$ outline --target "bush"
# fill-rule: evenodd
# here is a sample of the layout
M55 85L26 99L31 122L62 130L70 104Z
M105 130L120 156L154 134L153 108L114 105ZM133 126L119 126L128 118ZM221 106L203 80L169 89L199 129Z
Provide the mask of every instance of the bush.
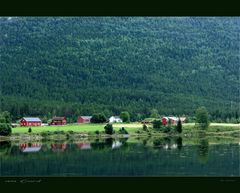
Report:
M12 133L12 129L10 124L4 123L0 123L0 135L4 136L8 136Z
M120 135L121 134L128 134L127 130L123 127L119 130Z
M143 133L139 130L136 131L137 134L140 134Z
M42 137L46 137L51 134L50 133L49 131L48 131L46 132L42 132L41 135Z
M155 146L159 146L163 145L163 143L162 139L157 139L153 140L153 145Z
M121 118L123 122L125 122L129 123L130 121L130 116L128 112L126 111L122 112L121 111L120 118Z
M162 121L160 120L154 120L153 123L153 128L156 129L160 129L162 125Z
M148 131L148 128L146 124L143 124L143 129L144 131Z
M52 133L57 134L65 134L65 132L63 131L55 131Z
M93 114L92 118L91 119L91 123L105 123L107 120L104 114L100 113L96 114Z
M95 133L97 135L101 134L100 133L99 130L96 130Z
M113 127L112 124L108 124L103 128L105 129L105 133L107 134L111 134L110 135L114 133Z
M164 133L168 133L173 129L169 126L164 126L162 129L162 130Z
M204 107L199 107L196 111L196 123L199 124L200 128L205 129L208 127L210 122L209 121L209 117L207 109Z
M176 130L178 133L182 133L182 124L180 118L179 118L177 123Z
M32 131L31 127L30 129L29 127L28 132L31 133Z

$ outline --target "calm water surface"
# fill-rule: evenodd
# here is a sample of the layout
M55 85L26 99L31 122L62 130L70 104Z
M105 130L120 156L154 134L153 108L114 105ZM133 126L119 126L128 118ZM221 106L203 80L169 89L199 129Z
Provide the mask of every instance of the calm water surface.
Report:
M177 138L148 138L92 139L80 139L76 141L39 141L1 142L0 147L0 176L240 176L240 160L239 143L235 142L221 143L210 143L208 138L203 138L186 140L179 137Z

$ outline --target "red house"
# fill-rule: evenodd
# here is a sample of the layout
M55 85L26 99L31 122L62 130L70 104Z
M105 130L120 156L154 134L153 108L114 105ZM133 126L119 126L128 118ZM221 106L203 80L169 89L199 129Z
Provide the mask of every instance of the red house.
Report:
M36 117L23 117L20 121L20 126L41 126L42 122L38 117L34 118Z
M50 123L49 125L66 125L67 121L65 117L54 117Z
M79 125L81 123L89 123L92 117L93 116L80 116L78 119L78 121Z
M162 123L163 125L167 125L169 121L170 121L172 125L177 125L177 123L179 119L178 117L163 117L162 119ZM185 117L180 117L181 122L184 123L186 119Z

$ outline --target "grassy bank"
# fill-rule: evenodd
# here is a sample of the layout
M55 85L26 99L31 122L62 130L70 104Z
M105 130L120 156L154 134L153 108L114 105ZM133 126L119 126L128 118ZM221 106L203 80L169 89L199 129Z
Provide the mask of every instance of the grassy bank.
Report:
M104 126L107 124L97 124L88 123L84 124L70 124L62 126L47 126L35 127L31 127L33 133L37 133L49 131L51 132L58 131L64 131L85 132L95 132L96 130L103 131L104 131ZM208 129L208 131L217 131L217 129L220 129L221 131L238 130L240 129L240 124L236 124L218 123L211 123ZM122 126L130 132L134 132L143 127L141 123L115 123L117 124L113 124L114 130L119 130ZM27 133L29 127L17 127L12 129L13 134L14 133ZM183 124L183 130L191 130L195 129L195 124L193 123L185 123L187 124Z
M107 124L92 124L86 123L88 124L70 124L63 126L50 126L32 127L32 134L39 134L49 132L53 133L52 132L58 133L56 132L68 133L70 132L86 134L88 135L95 134L96 131L99 131L100 133L104 133L104 126ZM235 133L239 131L240 133L240 124L236 124L216 123L211 123L207 131L208 134L217 134L215 135L223 134L221 135ZM142 128L142 124L140 123L117 123L112 125L115 131L117 131L121 128L123 127L127 130L130 135L136 135L138 130ZM199 131L196 127L195 129L195 124L193 123L185 123L187 124L183 124L183 135L190 134L194 135L193 134ZM17 127L12 129L13 136L15 134L28 134L28 128L30 127ZM158 132L154 132L151 134L156 135L157 133Z

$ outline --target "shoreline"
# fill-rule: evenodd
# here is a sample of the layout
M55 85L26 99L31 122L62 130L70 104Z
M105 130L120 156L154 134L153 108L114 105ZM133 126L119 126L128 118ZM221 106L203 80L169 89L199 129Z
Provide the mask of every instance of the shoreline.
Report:
M134 137L187 137L191 138L198 137L199 133L204 132L204 136L213 137L229 137L240 138L240 124L215 123L211 123L207 130L202 131L195 127L195 123L187 123L183 124L182 133L178 133L174 132L166 133L152 129L152 125L148 124L149 131L142 131L142 123L117 123L112 125L116 133L109 135L104 133L104 128L105 124L79 124L81 125L70 124L62 126L52 126L32 127L32 132L28 134L28 127L18 127L12 128L12 132L11 136L0 136L0 141L15 140L24 140L31 139L35 140L50 139L73 139L90 137L99 138L111 138ZM128 135L124 134L118 133L118 130L123 127L128 131ZM98 131L98 134L95 132Z
M157 133L151 134L153 133L146 133L140 134L136 133L128 134L116 134L110 135L106 134L102 134L96 135L96 134L76 133L70 134L67 132L65 132L61 134L56 134L52 133L50 133L46 136L42 136L41 133L33 134L28 134L24 133L18 134L13 134L10 136L0 136L0 142L3 141L8 141L29 140L45 140L43 139L50 140L73 140L87 138L98 138L102 139L109 138L126 138L147 137L157 138L168 137L173 137L194 138L199 138L199 132L192 133L192 132L185 133L179 134ZM239 138L240 136L240 132L237 133L235 132L228 133L224 132L215 133L211 132L204 132L203 135L205 136L200 136L201 137L218 137L222 138L226 137L235 138Z

